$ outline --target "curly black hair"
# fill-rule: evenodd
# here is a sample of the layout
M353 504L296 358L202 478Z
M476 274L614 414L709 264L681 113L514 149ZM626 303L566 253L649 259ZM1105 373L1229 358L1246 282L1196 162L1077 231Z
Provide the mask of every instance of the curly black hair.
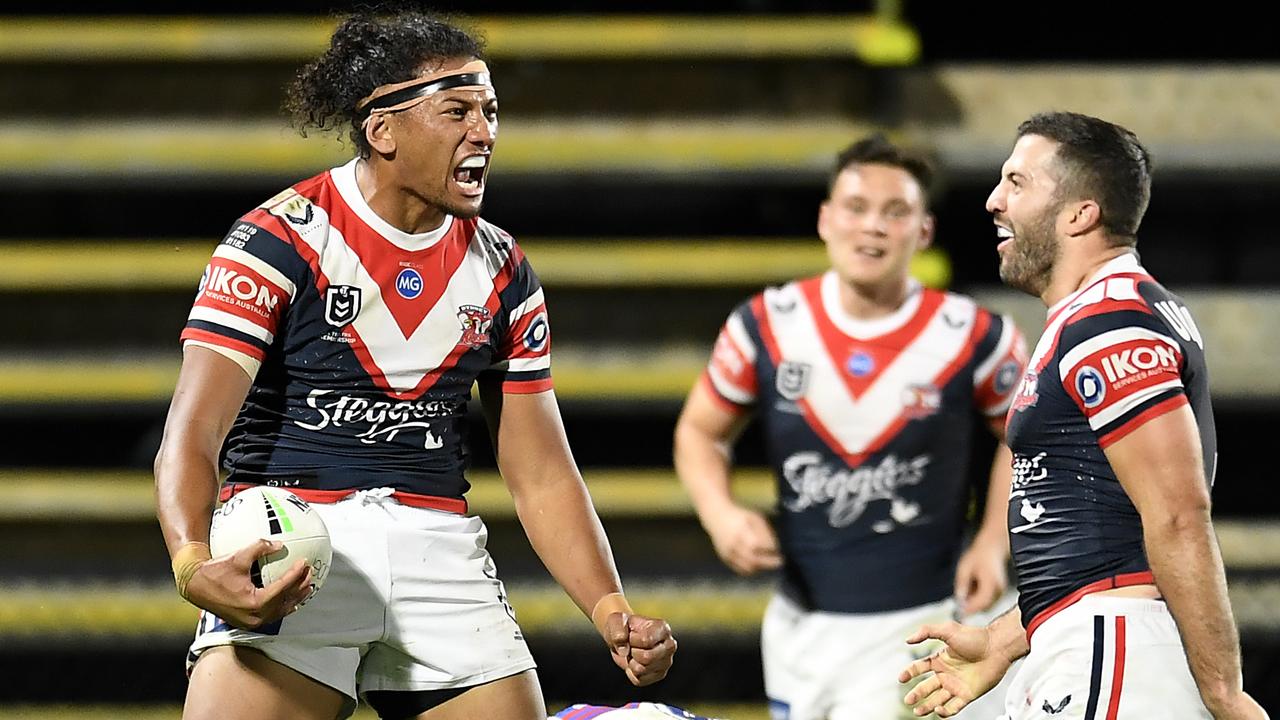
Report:
M361 127L363 113L356 111L356 104L379 86L411 79L425 62L457 58L483 58L483 40L476 31L462 29L460 21L440 15L407 9L388 11L381 8L368 8L346 18L335 29L326 52L300 70L287 89L284 109L291 116L293 125L305 136L309 127L325 131L346 128L361 157L370 157L371 149Z

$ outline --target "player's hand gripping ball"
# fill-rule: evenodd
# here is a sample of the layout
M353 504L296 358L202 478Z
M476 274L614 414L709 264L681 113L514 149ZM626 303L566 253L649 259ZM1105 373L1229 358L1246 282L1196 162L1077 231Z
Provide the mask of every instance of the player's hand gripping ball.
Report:
M311 592L307 598L314 597L325 581L332 561L331 541L327 528L318 513L303 499L281 488L258 486L238 493L222 505L213 515L210 536L210 552L214 558L231 554L260 539L283 542L283 550L258 558L251 569L251 579L257 587L264 587L279 579L301 558L311 567Z

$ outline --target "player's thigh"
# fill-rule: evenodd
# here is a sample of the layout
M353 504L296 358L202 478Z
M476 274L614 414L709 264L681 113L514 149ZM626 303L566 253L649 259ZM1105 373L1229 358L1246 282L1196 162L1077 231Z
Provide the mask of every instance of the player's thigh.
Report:
M417 720L491 720L496 717L505 720L547 720L547 711L535 670L527 670L518 674L473 687L454 698L417 716Z
M270 659L259 651L244 647L222 646L205 650L192 670L183 712L183 720L335 720L347 705L348 698L341 693Z

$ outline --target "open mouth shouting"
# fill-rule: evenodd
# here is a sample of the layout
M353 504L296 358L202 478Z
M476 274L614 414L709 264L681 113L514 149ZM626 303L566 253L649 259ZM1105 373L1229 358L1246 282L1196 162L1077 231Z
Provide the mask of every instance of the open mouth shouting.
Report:
M472 155L463 160L453 171L452 178L462 194L468 197L477 197L483 195L486 173L488 167L489 155Z

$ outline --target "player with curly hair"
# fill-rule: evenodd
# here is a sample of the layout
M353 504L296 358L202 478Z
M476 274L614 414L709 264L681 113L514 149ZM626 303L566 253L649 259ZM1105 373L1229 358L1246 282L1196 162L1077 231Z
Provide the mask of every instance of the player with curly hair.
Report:
M212 255L182 337L183 363L155 467L158 513L181 595L204 611L189 656L190 679L184 718L331 719L349 716L360 695L384 718L543 720L547 715L530 654L489 554L484 521L467 513L466 408L473 384L477 384L500 466L527 537L553 576L596 626L616 663L637 686L664 678L677 645L665 620L633 614L622 592L610 547L567 444L552 386L549 325L543 290L525 255L509 234L479 217L497 131L497 99L480 43L470 34L429 14L402 12L393 15L359 14L338 25L327 52L300 72L286 103L301 128L349 129L357 157L287 189L240 218ZM309 600L309 571L300 564L274 584L256 588L249 572L254 559L281 549L265 540L232 555L211 559L207 541L214 502L256 485L282 486L313 504L331 532L334 562L322 591ZM219 461L229 474L219 483Z

